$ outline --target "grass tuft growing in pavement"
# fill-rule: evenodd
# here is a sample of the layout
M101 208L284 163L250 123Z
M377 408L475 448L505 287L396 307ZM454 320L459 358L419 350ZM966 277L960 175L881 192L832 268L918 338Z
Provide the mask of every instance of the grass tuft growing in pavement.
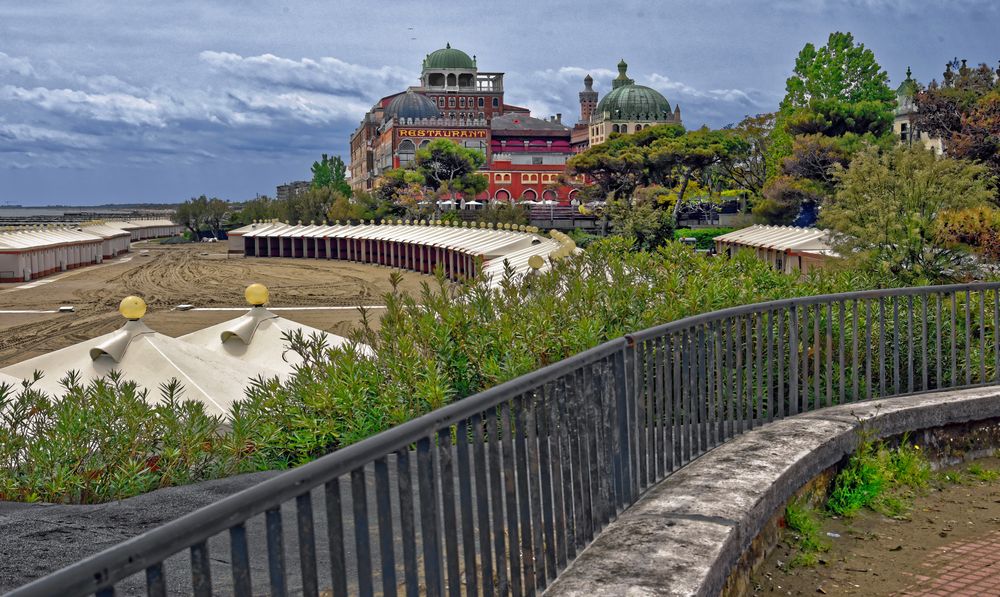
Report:
M801 501L794 501L787 506L785 512L785 522L788 529L792 531L794 543L797 553L788 565L792 567L806 567L816 565L818 561L818 554L827 551L830 547L829 543L823 540L821 534L821 526L818 515L814 510L808 507Z

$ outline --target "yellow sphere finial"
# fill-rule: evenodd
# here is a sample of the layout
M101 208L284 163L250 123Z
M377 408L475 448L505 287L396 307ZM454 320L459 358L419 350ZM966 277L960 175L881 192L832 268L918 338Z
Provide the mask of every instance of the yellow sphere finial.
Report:
M529 257L528 261L528 265L534 270L538 270L542 268L544 264L544 260L541 256L536 254Z
M245 298L250 305L257 307L263 305L269 301L269 292L266 286L258 283L255 283L248 286L245 291Z
M147 306L142 298L135 296L128 296L121 300L119 307L119 311L124 318L133 321L141 319L146 312Z

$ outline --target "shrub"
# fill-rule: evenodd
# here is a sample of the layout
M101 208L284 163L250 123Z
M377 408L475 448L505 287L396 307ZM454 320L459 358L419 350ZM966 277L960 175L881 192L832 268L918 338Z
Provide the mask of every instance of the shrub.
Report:
M679 240L683 238L696 238L696 249L709 250L714 248L714 238L735 230L734 228L714 228L688 229L679 229L674 231L674 236L675 240Z
M364 357L354 347L328 348L318 338L288 337L286 342L305 359L286 380L256 379L225 421L207 415L198 403L184 401L179 383L159 389L164 399L154 407L147 404L147 392L117 375L84 385L68 378L65 395L51 398L29 388L0 390L0 499L24 501L96 502L122 498L160 487L245 472L295 466L440 407L632 331L702 312L773 299L874 287L877 281L849 272L826 272L803 277L780 274L746 251L728 259L711 259L671 242L653 252L633 252L626 239L612 238L594 242L587 251L555 263L549 271L519 279L510 270L494 287L482 279L455 286L440 275L425 282L418 297L397 291L398 274L391 276L393 290L384 297L386 307L376 327L366 310L352 340L370 345L375 357Z

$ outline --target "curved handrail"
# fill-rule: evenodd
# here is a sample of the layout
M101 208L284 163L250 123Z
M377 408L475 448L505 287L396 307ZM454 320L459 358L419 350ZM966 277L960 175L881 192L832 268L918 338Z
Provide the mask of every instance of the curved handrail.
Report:
M776 300L700 314L627 335L453 403L258 484L15 590L12 596L98 593L145 569L150 595L162 589L166 558L190 548L193 590L211 588L207 540L229 529L233 543L233 593L252 594L245 522L261 514L267 514L269 558L281 558L281 566L271 566L271 587L284 587L288 583L280 540L272 546L272 524L281 525L281 505L293 499L308 516L299 519L301 580L305 594L315 594L319 587L310 490L324 486L334 520L328 520L333 595L348 594L348 575L357 580L357 593L370 593L375 578L370 541L378 536L383 584L395 583L398 575L409 589L441 594L450 583L464 583L467 594L493 590L544 588L607 524L651 486L712 447L764 422L843 401L937 389L1000 383L1000 282L929 287L887 289ZM344 554L344 524L353 524L357 548L352 571ZM340 480L349 478L355 516L344 516ZM373 466L376 488L374 517L364 488ZM388 457L394 457L399 468L394 488L387 473ZM410 481L414 453L417 477Z

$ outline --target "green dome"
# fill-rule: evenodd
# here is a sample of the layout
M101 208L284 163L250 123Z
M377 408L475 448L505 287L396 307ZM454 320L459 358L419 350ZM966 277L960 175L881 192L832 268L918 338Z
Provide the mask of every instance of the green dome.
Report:
M912 77L911 69L908 67L906 74L907 74L906 79L901 83L896 92L897 98L913 98L919 90L917 83Z
M449 42L445 48L437 50L429 54L425 59L423 65L423 69L475 69L476 65L474 59L464 52L451 47Z
M617 87L602 98L597 106L596 113L600 118L607 112L611 120L670 120L672 116L670 104L664 96L656 90L642 85L629 84Z
M598 104L596 113L600 118L607 112L611 120L670 120L672 115L669 103L663 95L654 89L644 86L635 84L634 80L627 76L627 63L622 59L618 64L619 75L612 82L612 89Z

